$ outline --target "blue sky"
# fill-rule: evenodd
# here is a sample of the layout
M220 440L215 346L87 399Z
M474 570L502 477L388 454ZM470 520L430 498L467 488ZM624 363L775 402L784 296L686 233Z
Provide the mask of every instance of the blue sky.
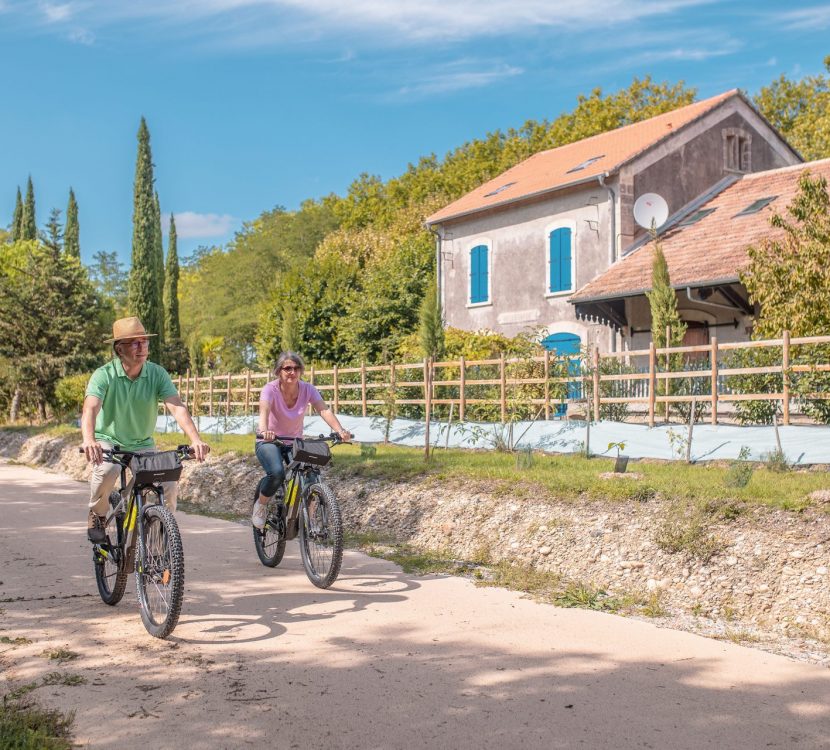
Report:
M89 261L97 250L114 251L129 261L136 133L142 114L149 124L162 211L176 213L182 257L199 245L225 244L243 224L276 205L296 209L302 200L344 191L362 171L390 178L424 154L439 154L492 130L519 126L528 119L551 119L574 106L577 95L598 86L608 92L627 86L635 75L688 83L703 98L737 86L752 94L782 73L794 78L823 72L822 58L830 52L830 3L710 2L699 0L447 0L77 0L51 2L0 0L0 63L5 82L0 119L0 225L10 223L17 185L24 191L28 174L34 180L39 226L54 206L65 210L70 185L79 203L83 259Z

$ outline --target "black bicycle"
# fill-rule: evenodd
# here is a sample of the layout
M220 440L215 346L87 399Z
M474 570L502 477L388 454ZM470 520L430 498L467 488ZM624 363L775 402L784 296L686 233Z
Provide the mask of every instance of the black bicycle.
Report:
M104 460L121 466L120 489L112 492L109 499L110 508L103 522L107 541L93 545L93 563L99 594L106 604L115 606L123 598L129 573L135 572L136 589L143 623L149 634L164 639L174 630L180 614L184 588L184 560L181 536L173 513L164 506L164 492L161 482L178 481L182 469L181 461L192 458L192 449L185 444L172 451L134 453L116 447L103 450ZM128 467L133 475L131 487L125 478Z
M320 469L331 461L331 452L327 443L337 444L343 441L336 432L326 437L322 435L313 439L300 439L289 437L275 437L271 442L281 446L286 474L282 489L268 503L264 529L253 528L254 544L260 560L267 567L276 567L283 558L286 542L299 536L301 556L304 568L310 581L319 588L328 588L336 579L341 568L343 549L343 529L341 512L334 491L320 478ZM254 496L254 503L258 502L260 488L258 483ZM287 446L284 441L293 441Z

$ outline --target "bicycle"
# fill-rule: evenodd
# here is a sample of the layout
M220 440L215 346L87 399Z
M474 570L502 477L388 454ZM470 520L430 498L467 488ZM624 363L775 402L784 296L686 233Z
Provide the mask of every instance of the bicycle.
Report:
M135 453L116 446L103 450L104 460L121 466L120 488L109 495L110 508L103 522L107 541L93 545L93 562L98 590L103 602L113 607L123 598L129 572L135 572L136 589L142 621L148 632L156 638L166 638L176 626L181 609L184 587L184 560L181 536L173 513L164 506L164 492L161 482L178 480L181 473L181 461L192 458L192 448L182 444L173 451ZM127 467L134 473L131 491L126 480Z
M334 491L320 479L320 469L331 461L331 452L327 443L337 444L343 442L337 433L332 433L327 437L321 435L313 440L278 436L270 441L281 447L286 470L282 491L268 501L266 522L262 530L253 527L254 543L260 561L267 567L276 567L283 558L286 542L299 536L301 557L308 578L317 587L327 589L336 580L342 563L343 537L342 515ZM254 504L259 500L259 482L254 494ZM285 444L287 440L293 441L290 446Z

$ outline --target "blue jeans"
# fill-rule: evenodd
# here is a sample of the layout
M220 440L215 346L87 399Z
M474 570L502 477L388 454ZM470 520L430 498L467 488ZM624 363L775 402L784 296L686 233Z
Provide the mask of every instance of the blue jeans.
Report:
M269 497L274 496L283 483L285 476L285 467L283 459L283 454L290 450L290 446L281 446L274 443L260 442L255 445L255 454L267 475L260 480L259 489L260 494Z

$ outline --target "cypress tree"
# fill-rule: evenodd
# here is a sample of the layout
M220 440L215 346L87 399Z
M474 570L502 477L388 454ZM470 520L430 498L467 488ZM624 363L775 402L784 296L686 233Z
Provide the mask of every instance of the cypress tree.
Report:
M171 342L180 338L180 325L179 318L178 293L179 266L177 254L177 236L174 217L171 212L169 228L168 251L164 278L165 332L167 340Z
M161 352L160 339L163 329L163 314L159 270L156 258L156 206L155 202L153 168L149 130L142 116L137 136L138 143L134 187L133 235L132 242L132 263L128 283L128 307L131 314L140 318L148 332L158 334L150 338L150 358L159 362Z
M156 270L156 276L158 287L159 299L162 305L162 322L164 322L165 312L164 303L165 281L164 276L165 272L164 268L165 264L161 223L161 217L159 197L157 192L154 192L154 210L155 214L154 235L155 244L154 251L154 262ZM160 344L164 345L165 335L164 325L159 332Z
M428 358L437 358L442 355L444 348L444 334L442 310L438 294L436 278L434 274L427 287L421 305L419 319L419 337L424 356Z
M25 201L23 205L23 209L21 221L21 230L20 239L25 240L37 240L37 234L34 191L31 176L29 176L28 181Z
M11 231L12 241L15 242L21 240L22 230L23 206L21 192L19 186L17 188L16 200L12 223Z
M68 255L80 259L78 208L73 190L70 187L69 198L66 213L66 221L64 229L64 252Z

